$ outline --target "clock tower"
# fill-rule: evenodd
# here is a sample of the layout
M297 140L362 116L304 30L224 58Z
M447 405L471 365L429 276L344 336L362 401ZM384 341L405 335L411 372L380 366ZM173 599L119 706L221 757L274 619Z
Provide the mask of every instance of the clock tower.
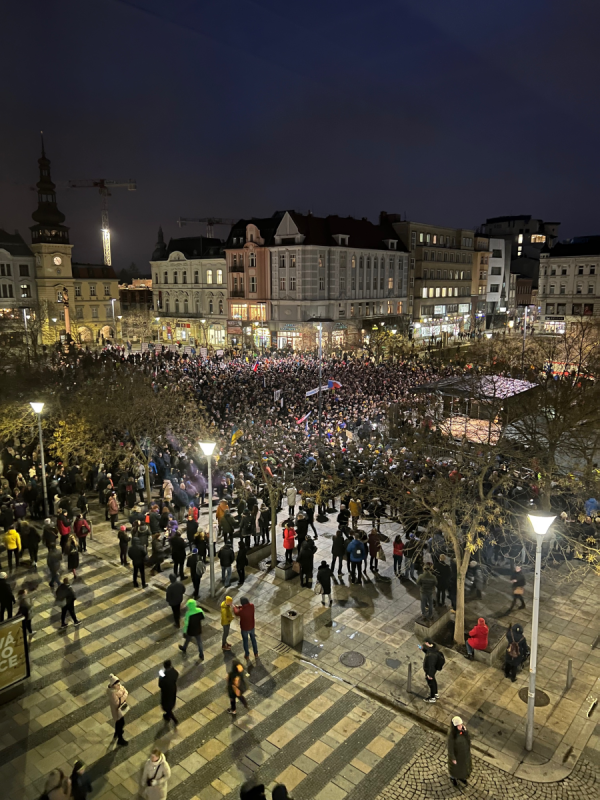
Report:
M47 310L44 328L50 327L48 319L54 315L64 321L64 331L70 333L68 298L73 296L73 275L71 261L72 246L69 242L69 228L63 224L66 216L57 208L56 195L56 188L51 178L50 161L46 156L42 137L42 153L38 160L39 168L39 180L37 184L38 206L32 217L36 224L31 226L32 238L31 249L35 255L36 265L36 279L40 304L46 305Z

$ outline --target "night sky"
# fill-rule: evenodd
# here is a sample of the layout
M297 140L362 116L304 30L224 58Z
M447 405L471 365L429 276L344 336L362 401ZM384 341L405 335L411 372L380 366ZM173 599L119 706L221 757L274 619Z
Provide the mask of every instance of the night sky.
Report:
M42 128L56 183L75 178L137 179L138 192L115 190L110 207L114 266L118 270L133 261L145 272L161 224L167 237L205 233L199 226L177 228L178 216L262 216L283 208L375 218L382 209L436 224L475 227L488 216L525 213L562 222L561 237L600 233L598 218L600 105L598 101L600 4L595 0L468 0L330 0L295 2L260 0L25 0L4 4L0 62L3 75L0 177L0 227L29 236L40 145L39 132ZM100 196L94 190L60 190L59 203L70 227L75 260L101 263Z

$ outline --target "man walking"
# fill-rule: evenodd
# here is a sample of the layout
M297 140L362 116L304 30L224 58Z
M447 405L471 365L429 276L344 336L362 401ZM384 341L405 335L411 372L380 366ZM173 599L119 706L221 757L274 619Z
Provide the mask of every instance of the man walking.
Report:
M186 592L185 587L181 582L177 580L175 574L171 573L169 576L170 583L166 590L166 601L171 607L173 615L175 628L180 628L181 605Z
M231 582L232 566L235 560L235 555L231 546L227 540L221 549L220 549L218 554L222 572L222 582L224 587L228 588Z
M163 669L159 671L159 687L161 694L161 706L163 710L163 718L167 726L171 719L177 728L178 722L173 713L173 710L176 703L177 693L177 681L179 674L177 670L173 668L171 660L167 659L163 665Z
M222 636L222 650L231 650L231 645L227 642L231 624L233 620L232 599L230 596L226 596L225 600L221 604L221 614Z
M353 539L349 543L347 547L347 551L350 560L351 578L351 582L354 583L360 582L361 568L362 561L366 558L366 550L365 546L360 540L360 536L358 532L356 532ZM357 576L357 569L358 571L358 579Z
M420 590L421 608L422 616L428 619L433 619L433 608L434 596L437 586L437 579L433 573L431 564L425 564L424 570L418 578L416 583Z
M239 605L233 606L233 613L240 618L240 626L246 662L250 659L248 639L251 639L255 660L258 656L258 650L255 632L255 609L254 604L250 603L247 597L242 597Z
M190 572L194 589L193 597L198 600L201 577L204 573L206 568L204 563L199 559L197 547L193 547L190 555L187 559L186 564Z
M142 588L146 588L145 571L146 552L137 537L133 537L131 545L129 549L128 554L133 566L133 587L138 589L138 574L141 579L142 584Z
M55 544L50 544L48 547L47 564L50 574L50 580L49 585L52 590L55 582L58 585L60 583L59 578L60 567L62 562L62 554L58 549Z
M525 609L525 603L523 598L525 582L525 577L520 566L516 566L511 576L511 581L513 588L513 597L511 605L508 611L501 616L505 616L512 611L518 600L520 604L520 609Z
M198 656L201 662L204 660L202 637L202 622L204 618L204 611L197 605L196 600L190 598L187 602L187 608L185 616L183 629L185 641L183 645L179 645L179 649L185 654L189 643L191 639L195 639L198 649Z
M186 557L186 544L178 529L171 540L171 551L175 575L184 581L184 565Z
M57 589L56 594L56 600L61 603L61 628L66 628L67 626L66 617L68 611L75 625L77 626L81 623L77 618L75 611L74 604L76 597L74 592L70 584L69 577L65 576L62 583Z
M435 703L439 697L436 677L436 673L443 668L445 661L444 655L440 652L435 644L426 640L420 648L424 653L423 667L426 679L430 692L429 698L425 698L425 702L431 703Z

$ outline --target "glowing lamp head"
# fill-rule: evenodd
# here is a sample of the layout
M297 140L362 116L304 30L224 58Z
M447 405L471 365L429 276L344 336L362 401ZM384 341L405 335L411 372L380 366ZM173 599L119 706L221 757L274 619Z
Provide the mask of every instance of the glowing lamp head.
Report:
M200 446L204 455L206 456L210 456L212 455L216 445L216 443L212 442L200 442Z
M30 404L33 410L36 414L41 414L42 410L43 410L44 404L43 402L31 402Z
M538 535L545 535L553 522L557 518L554 516L542 516L529 514L528 517L535 533Z

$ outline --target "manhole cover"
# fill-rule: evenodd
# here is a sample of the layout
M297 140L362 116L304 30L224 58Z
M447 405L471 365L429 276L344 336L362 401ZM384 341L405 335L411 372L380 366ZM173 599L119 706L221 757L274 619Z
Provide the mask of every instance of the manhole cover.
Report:
M365 662L365 657L360 653L355 651L351 651L341 655L339 660L343 665L351 668L358 667L362 666Z
M548 695L544 692L536 688L535 697L535 707L543 707L549 705L550 699ZM518 691L519 698L525 703L529 702L528 701L528 687L524 687Z

